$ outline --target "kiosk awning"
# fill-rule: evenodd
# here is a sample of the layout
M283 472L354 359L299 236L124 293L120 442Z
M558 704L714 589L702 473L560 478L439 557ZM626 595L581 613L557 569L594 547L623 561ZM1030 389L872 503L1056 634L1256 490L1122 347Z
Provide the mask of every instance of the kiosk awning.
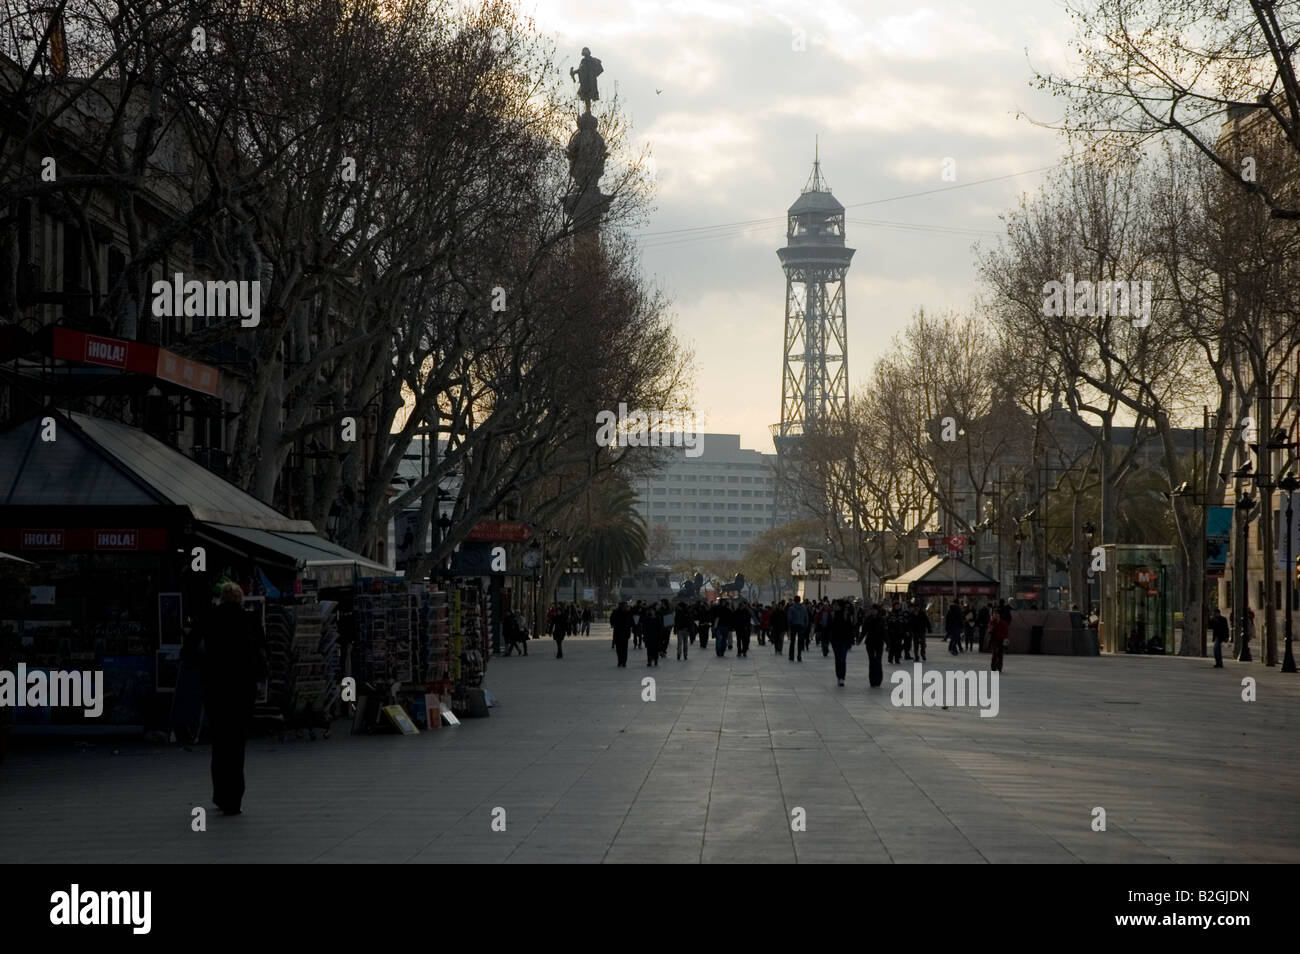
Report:
M322 587L352 584L353 575L392 576L392 569L346 549L315 534L267 531L219 524L208 524L205 528L291 559L302 571L304 577L317 579Z

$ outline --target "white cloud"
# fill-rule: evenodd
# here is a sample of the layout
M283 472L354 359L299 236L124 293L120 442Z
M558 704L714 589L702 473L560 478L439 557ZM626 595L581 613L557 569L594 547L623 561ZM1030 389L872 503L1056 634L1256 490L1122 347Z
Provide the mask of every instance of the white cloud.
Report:
M741 432L743 445L771 449L767 428L779 415L784 278L775 252L784 242L784 214L809 175L815 136L819 136L823 168L838 198L847 205L957 185L960 189L849 209L848 243L859 250L849 274L850 374L855 389L915 309L966 308L978 288L970 245L980 236L959 232L909 231L861 222L875 219L1000 233L999 213L1013 208L1022 190L1036 189L1042 174L971 186L966 183L1050 165L1062 150L1054 133L1015 117L1020 110L1039 119L1059 114L1060 104L1030 86L1031 69L1062 69L1070 54L1072 29L1060 9L1037 0L933 0L914 7L868 0L636 0L595 5L588 0L521 0L541 31L555 35L564 65L575 65L582 44L603 60L602 97L615 87L634 122L635 149L649 144L659 187L655 212L645 230L643 262L673 298L679 332L697 348L696 398L714 432ZM939 162L948 155L957 159L957 182L942 182ZM807 52L790 49L795 26L807 32ZM675 231L765 220L711 232Z

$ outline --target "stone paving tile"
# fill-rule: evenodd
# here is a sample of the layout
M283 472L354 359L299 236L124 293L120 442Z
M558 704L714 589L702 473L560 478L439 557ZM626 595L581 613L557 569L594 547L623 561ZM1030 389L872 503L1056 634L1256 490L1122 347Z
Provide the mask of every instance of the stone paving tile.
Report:
M606 634L590 638L570 640L559 662L542 647L525 659L492 660L488 685L502 703L489 718L412 737L352 737L341 729L328 740L255 740L248 749L246 814L235 819L209 813L207 832L190 831L190 808L209 805L208 750L107 741L81 752L65 741L15 744L0 771L0 862L215 863L259 862L760 863L1049 863L1300 862L1300 815L1290 807L1300 781L1295 751L1300 681L1262 666L1232 663L1219 672L1200 659L1008 657L996 718L981 718L975 708L894 708L888 687L866 687L864 653L850 653L848 686L836 687L830 661L814 650L798 665L755 645L749 660L697 652L686 661L617 670ZM927 669L985 668L988 657L932 654ZM1259 681L1258 702L1240 702L1240 679L1247 674ZM656 679L656 702L641 701L641 678ZM1107 831L1092 831L1094 807L1107 809ZM489 827L496 806L507 810L506 831ZM792 810L805 811L807 830L791 831Z

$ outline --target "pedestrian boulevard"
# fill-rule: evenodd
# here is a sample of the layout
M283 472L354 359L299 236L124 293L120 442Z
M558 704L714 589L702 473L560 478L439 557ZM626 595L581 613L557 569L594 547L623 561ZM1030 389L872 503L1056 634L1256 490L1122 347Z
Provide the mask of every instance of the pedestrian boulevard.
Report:
M245 815L226 818L209 808L208 750L125 742L78 749L70 741L15 745L0 770L0 860L7 862L923 862L1300 862L1300 818L1293 806L1300 779L1295 743L1300 680L1262 666L1165 657L1007 656L996 718L980 718L978 708L894 707L889 684L869 690L862 647L849 653L847 686L836 687L832 663L816 646L797 664L754 642L747 660L698 651L647 670L644 652L631 651L627 669L616 669L607 629L597 626L590 638L570 638L559 661L549 640L529 642L529 656L491 660L486 684L501 702L488 717L416 736L350 736L341 722L327 741L257 739L248 746ZM987 668L988 655L949 656L938 638L930 640L928 668ZM191 808L208 807L207 831L191 832ZM1241 679L1258 679L1257 702L1241 701ZM1105 810L1106 831L1093 830L1098 808ZM642 680L654 678L653 702Z

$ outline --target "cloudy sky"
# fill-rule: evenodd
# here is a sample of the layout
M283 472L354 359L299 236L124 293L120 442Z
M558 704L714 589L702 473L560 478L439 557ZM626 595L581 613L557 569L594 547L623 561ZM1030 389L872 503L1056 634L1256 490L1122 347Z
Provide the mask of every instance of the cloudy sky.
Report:
M584 44L602 61L601 94L617 91L651 157L658 185L655 213L638 233L645 268L674 300L679 332L697 351L696 403L707 431L742 434L742 446L772 451L768 427L779 420L784 278L775 250L785 243L785 213L808 179L818 136L824 176L847 211L847 244L857 249L847 282L850 389L862 387L873 363L916 310L968 309L978 291L972 243L992 240L1000 229L999 214L1013 207L1022 191L1035 191L1065 149L1057 134L1032 122L1058 120L1062 104L1031 87L1032 71L1067 69L1071 27L1056 0L980 0L909 5L873 0L523 0L523 11L577 63ZM944 158L955 159L956 182L942 180Z

